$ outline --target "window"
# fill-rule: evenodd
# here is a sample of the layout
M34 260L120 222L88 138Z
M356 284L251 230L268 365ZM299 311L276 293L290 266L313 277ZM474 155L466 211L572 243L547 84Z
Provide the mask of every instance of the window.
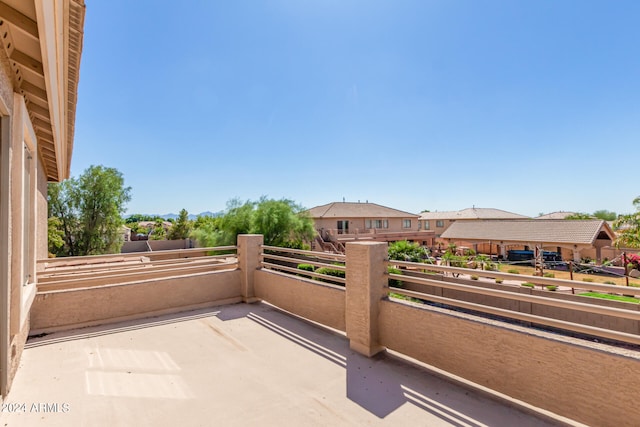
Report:
M403 222L403 228L411 228L411 220L409 219L404 219Z
M442 220L437 220L436 223L436 227L444 227L444 221Z
M377 229L384 228L388 228L388 220L380 220L378 219L374 220L370 219L366 220L366 228L370 229L372 228Z
M430 228L430 221L426 220L423 221L423 226L424 230L429 230Z

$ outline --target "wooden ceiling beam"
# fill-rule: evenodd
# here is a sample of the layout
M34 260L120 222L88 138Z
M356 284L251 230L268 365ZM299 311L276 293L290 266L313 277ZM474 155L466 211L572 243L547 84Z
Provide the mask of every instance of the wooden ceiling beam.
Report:
M0 19L7 21L17 27L37 40L39 37L37 22L3 2L0 2Z
M43 130L47 132L52 129L51 128L51 123L47 121L42 120L38 118L34 118L33 122L33 126Z
M20 65L31 70L40 76L44 78L44 71L42 63L38 60L29 56L29 55L16 49L14 49L9 56L10 60L14 61Z
M35 115L40 116L43 118L50 119L49 113L48 109L42 107L32 102L30 102L27 107L29 111L30 111Z
M43 101L48 105L48 100L46 90L43 89L25 80L22 81L21 88L22 90L30 95Z

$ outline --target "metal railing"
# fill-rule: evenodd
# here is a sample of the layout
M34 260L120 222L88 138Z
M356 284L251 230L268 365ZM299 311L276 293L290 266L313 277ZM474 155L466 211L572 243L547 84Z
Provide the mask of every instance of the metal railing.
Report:
M153 278L170 277L222 270L234 269L238 267L237 254L237 246L226 246L190 249L159 251L151 253L138 253L45 259L38 261L38 291L46 291L81 288L111 284L123 283ZM219 252L230 252L224 255Z
M483 277L533 282L540 285L578 287L582 289L614 293L626 293L633 288L591 283L577 283L569 280L532 276L526 276L525 281L522 275L482 270L473 270L465 268L440 266L409 262L389 261L388 266L411 269L412 275L392 273L388 274L389 278L408 283L433 286L437 288L454 290L479 295L576 311L636 321L640 322L640 313L635 305L630 305L629 309L592 304L589 297L582 297L584 301L569 301L551 297L519 293L516 287L505 285L503 290L493 289L450 281L437 280L429 277L429 272L478 275ZM556 319L551 317L535 315L462 300L458 298L451 298L390 286L389 292L424 301L432 302L510 319L518 320L593 336L640 345L640 335Z
M335 254L263 245L262 247L261 262L261 267L270 270L293 274L299 276L314 279L331 284L339 284L343 286L347 282L342 273L342 277L321 273L316 273L315 270L323 268L336 272L346 273L346 256L341 254ZM301 264L307 264L317 268L312 271L297 268Z

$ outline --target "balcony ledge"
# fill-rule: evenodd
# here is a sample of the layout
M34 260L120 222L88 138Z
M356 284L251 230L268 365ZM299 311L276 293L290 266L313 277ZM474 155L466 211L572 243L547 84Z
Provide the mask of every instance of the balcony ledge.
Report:
M78 329L30 339L23 353L22 362L7 403L14 406L0 415L0 421L6 425L157 425L374 425L505 425L532 426L567 424L566 420L507 399L498 399L479 389L450 381L443 372L435 373L386 353L368 359L349 349L348 340L341 334L324 329L289 315L266 303L230 305L99 327Z

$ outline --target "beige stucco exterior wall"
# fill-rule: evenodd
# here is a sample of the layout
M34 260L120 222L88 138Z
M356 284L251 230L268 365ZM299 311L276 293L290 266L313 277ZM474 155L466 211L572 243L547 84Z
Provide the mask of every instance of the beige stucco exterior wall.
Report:
M337 229L337 222L341 220L349 220L349 233L354 233L357 231L364 232L370 230L366 228L366 220L369 219L374 220L378 219L383 220L388 220L389 228L380 228L376 231L385 232L414 231L418 231L419 227L417 217L396 218L379 217L361 218L314 218L315 228L319 230L323 228L327 230L332 230ZM411 228L403 228L403 219L411 219Z
M342 331L346 331L345 320L345 292L343 288L310 280L266 270L255 271L254 282L255 295L259 298L290 312L297 315Z
M48 256L48 211L47 192L48 184L46 176L44 172L38 174L37 178L36 199L36 251L35 249L36 259L46 259ZM44 171L44 166L41 160L40 155L37 158L38 165L37 169L40 171Z
M202 273L186 276L160 278L115 285L108 285L97 287L38 293L32 307L31 318L32 333L46 332L118 322L123 320L136 319L206 307L241 302L240 270L207 273Z
M29 310L32 298L35 293L35 285L24 286L26 273L32 273L31 283L35 282L35 259L42 254L46 255L46 179L35 141L32 124L26 110L23 96L15 92L12 77L13 73L4 49L0 49L0 115L5 117L2 122L2 151L0 168L4 169L0 175L0 214L2 218L0 234L1 255L0 290L3 294L2 317L7 329L3 329L1 347L2 370L1 386L3 395L8 392L20 358L29 330ZM23 191L23 142L27 138L31 145L32 163L35 167L32 172L32 189L25 195ZM26 222L23 210L23 201L26 196L30 200L30 213ZM29 228L29 240L25 241L23 234L24 226ZM31 253L30 262L24 263L24 253Z
M389 348L441 369L526 402L590 425L636 426L640 418L640 405L636 404L639 388L636 372L640 372L640 360L604 346L590 346L579 341L543 333L535 333L514 327L501 326L490 321L473 320L427 308L419 308L389 301L381 301L379 331L382 344Z

